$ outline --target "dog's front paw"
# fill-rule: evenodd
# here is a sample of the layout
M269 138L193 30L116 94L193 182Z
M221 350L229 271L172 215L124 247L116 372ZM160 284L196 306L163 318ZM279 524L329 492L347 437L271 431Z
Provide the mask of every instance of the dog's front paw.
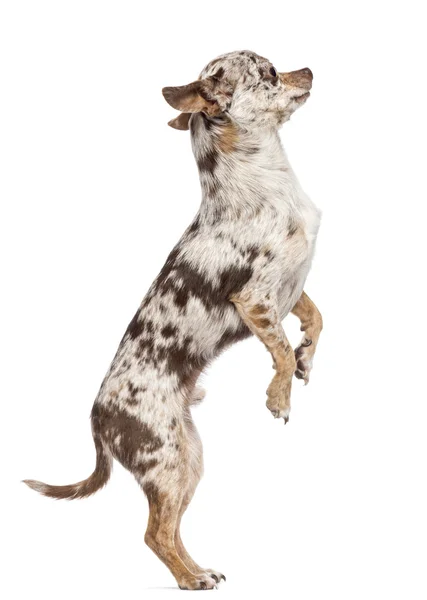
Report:
M303 338L300 344L295 350L296 368L295 373L295 377L304 380L306 386L308 384L311 370L312 369L314 352L315 352L315 346L310 339Z
M275 418L283 418L286 425L289 419L290 406L291 378L283 374L277 373L270 384L267 390L267 396L268 396L266 404L268 408Z

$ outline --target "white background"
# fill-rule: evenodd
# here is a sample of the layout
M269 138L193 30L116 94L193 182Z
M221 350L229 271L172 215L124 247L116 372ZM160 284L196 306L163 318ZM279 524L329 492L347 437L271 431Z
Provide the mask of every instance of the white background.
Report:
M309 66L315 74L312 97L284 128L281 138L303 186L323 212L316 257L306 288L323 313L325 325L309 387L295 381L290 424L275 421L265 407L265 391L273 373L269 356L257 340L244 341L220 357L204 378L209 395L194 414L205 448L205 475L182 525L184 542L200 564L223 571L228 578L217 593L233 599L249 596L295 600L426 599L427 541L426 503L427 409L424 375L426 339L425 246L425 165L426 111L425 26L420 2L200 2L2 1L0 17L1 221L1 321L2 571L0 593L7 599L158 598L180 593L171 574L142 542L148 515L146 500L131 476L117 464L108 487L86 501L58 502L39 496L18 482L27 477L56 484L76 482L92 473L95 458L89 420L91 405L121 337L146 290L198 208L200 189L188 132L175 131L165 125L176 113L162 99L161 87L190 83L209 60L224 52L246 48L268 57L282 71ZM284 325L295 346L300 336L296 319L290 316Z

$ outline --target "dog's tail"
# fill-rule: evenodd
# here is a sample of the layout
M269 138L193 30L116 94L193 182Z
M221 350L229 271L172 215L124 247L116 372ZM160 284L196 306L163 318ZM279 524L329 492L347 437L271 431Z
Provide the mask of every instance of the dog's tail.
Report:
M94 440L96 451L96 464L94 472L86 479L75 484L58 486L49 485L35 480L24 480L23 482L33 489L46 496L58 499L75 499L87 497L93 494L101 488L108 482L112 468L112 456L108 449L104 447L102 441L98 435L94 434Z

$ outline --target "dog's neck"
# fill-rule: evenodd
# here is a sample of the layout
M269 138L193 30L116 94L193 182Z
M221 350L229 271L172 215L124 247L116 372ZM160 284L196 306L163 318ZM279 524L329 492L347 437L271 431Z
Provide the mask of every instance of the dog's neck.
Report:
M220 219L235 218L256 213L264 206L269 205L273 207L286 202L286 191L295 178L281 144L277 131L255 130L247 131L238 126L227 117L216 119L207 117L200 112L192 116L190 123L193 150L198 166L202 190L202 201L200 212L208 220L214 222Z

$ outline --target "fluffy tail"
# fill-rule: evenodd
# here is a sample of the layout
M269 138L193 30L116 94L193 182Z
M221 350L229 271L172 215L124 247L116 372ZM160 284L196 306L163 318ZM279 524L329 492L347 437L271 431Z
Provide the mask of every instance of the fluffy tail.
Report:
M112 458L110 453L104 446L99 436L94 435L94 439L96 450L96 466L94 472L86 479L80 482L70 485L56 486L49 485L35 480L24 480L23 482L33 489L46 496L58 499L74 499L88 497L97 491L105 485L109 479L112 467Z

